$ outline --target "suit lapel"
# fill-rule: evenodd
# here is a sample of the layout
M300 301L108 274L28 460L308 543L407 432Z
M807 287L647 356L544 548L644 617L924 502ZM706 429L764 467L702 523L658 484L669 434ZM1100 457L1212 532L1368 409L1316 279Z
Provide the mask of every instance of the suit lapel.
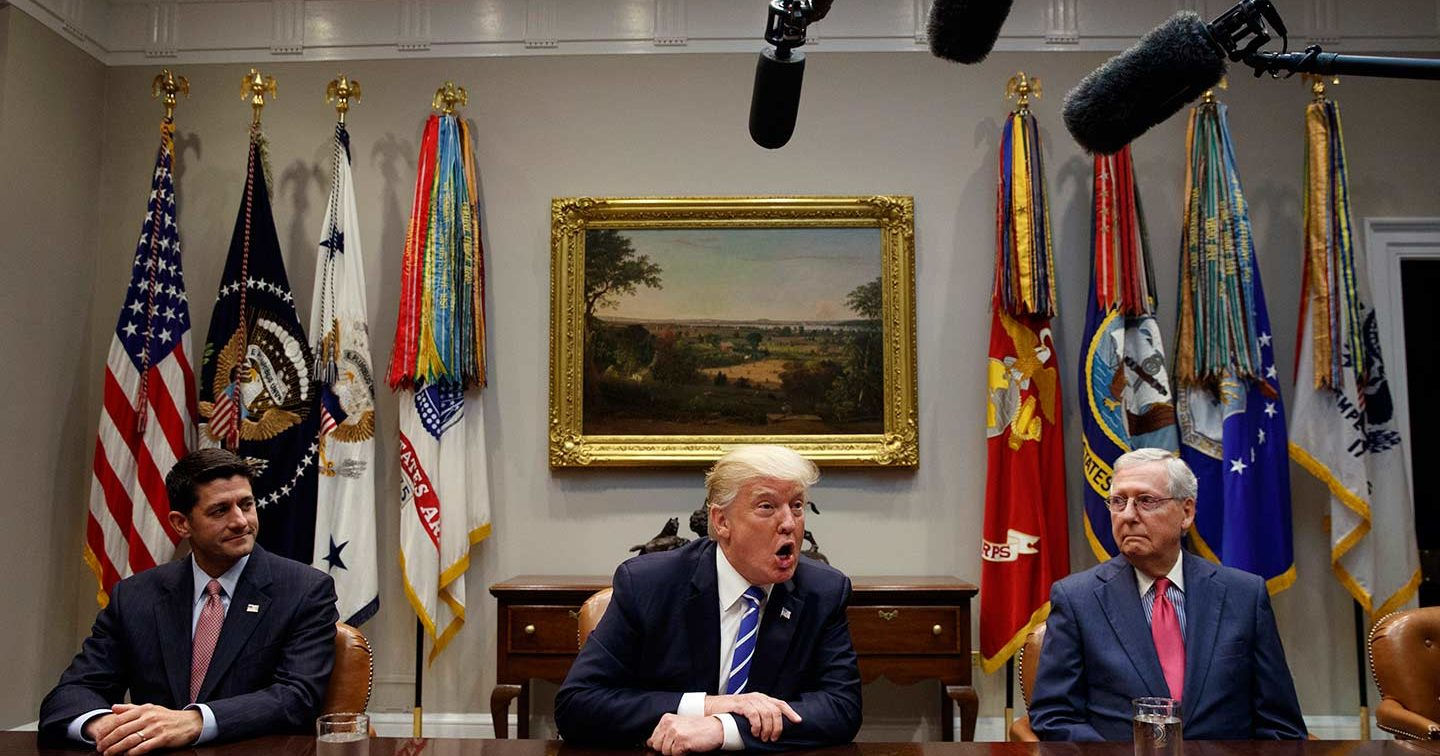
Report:
M719 625L720 621L718 587L714 550L716 546L712 540L700 552L691 583L691 593L684 608L684 614L693 662L692 690L704 690L711 694L718 693L720 640L719 635Z
M1186 656L1184 694L1182 700L1182 718L1188 719L1199 696L1203 692L1221 619L1226 587L1214 579L1217 569L1212 563L1188 553L1184 553L1186 629Z
M174 708L181 708L189 703L189 682L192 658L193 580L191 561L187 558L154 568L166 570L167 574L161 582L163 594L153 609L165 672Z
M1096 596L1119 642L1119 646L1128 656L1150 696L1168 697L1168 688L1140 601L1134 570L1122 557L1116 557L1099 573L1104 583L1095 589Z
M797 625L800 621L805 602L804 593L796 589L793 579L785 583L775 585L768 600L759 630L759 635L752 662L746 692L773 692Z
M197 700L204 701L210 697L246 642L270 609L269 587L271 579L267 554L257 546L253 551L237 582L235 594L232 598Z

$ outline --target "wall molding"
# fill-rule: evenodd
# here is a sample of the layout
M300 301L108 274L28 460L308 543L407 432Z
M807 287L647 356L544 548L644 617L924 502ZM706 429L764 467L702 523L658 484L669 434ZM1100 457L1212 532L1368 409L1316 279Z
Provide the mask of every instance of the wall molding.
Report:
M736 0L726 3L653 0L653 12L635 12L636 0L588 0L581 4L542 0L400 0L394 3L371 0L269 0L10 0L12 5L46 24L108 66L151 65L160 57L168 63L254 63L274 55L317 61L427 57L469 57L594 54L754 52L760 44L766 13L765 0ZM1180 7L1206 14L1231 3L1202 0L1021 0L1015 4L995 49L1002 51L1066 50L1113 52L1125 49ZM1336 0L1309 0L1286 7L1293 48L1315 40L1351 51L1396 52L1440 52L1440 4L1435 0L1388 0L1383 3L1347 4ZM810 30L826 52L926 51L926 26L931 0L867 0L840 5ZM271 8L272 24L234 23L234 18Z

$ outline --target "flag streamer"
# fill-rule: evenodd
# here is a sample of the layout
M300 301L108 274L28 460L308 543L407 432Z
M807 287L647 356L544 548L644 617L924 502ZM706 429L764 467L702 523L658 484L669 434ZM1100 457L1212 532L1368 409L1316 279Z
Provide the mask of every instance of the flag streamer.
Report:
M1209 99L1192 109L1187 134L1187 188L1180 270L1180 296L1176 374L1182 457L1197 475L1199 487L1195 519L1189 534L1192 547L1204 557L1263 576L1271 593L1282 591L1295 581L1285 418L1274 357L1274 346L1252 237L1248 210L1239 178L1224 105Z
M1026 108L1011 113L1002 137L997 203L997 263L995 273L994 295L1009 313L1054 317L1056 302L1049 212L1037 122Z

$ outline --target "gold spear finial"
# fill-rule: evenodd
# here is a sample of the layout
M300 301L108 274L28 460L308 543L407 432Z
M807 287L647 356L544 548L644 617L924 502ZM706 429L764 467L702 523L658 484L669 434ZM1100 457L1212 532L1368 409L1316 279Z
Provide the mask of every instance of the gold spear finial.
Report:
M177 94L184 94L188 99L189 93L189 85L187 77L174 75L169 69L162 69L161 73L155 76L152 82L152 98L160 98L165 109L165 119L173 121L173 114L178 102Z
M1028 76L1024 71L1019 71L1006 82L1006 99L1017 101L1017 111L1021 113L1028 113L1031 96L1039 100L1043 95L1040 78Z
M1310 90L1316 103L1322 103L1326 101L1326 84L1325 77L1317 74L1302 73L1302 79ZM1338 85L1340 82L1339 76L1331 77L1330 85Z
M461 106L468 105L468 94L465 88L461 86L456 86L452 81L446 81L443 86L436 90L432 103L432 108L441 112L442 115L453 115L457 104Z
M256 68L251 68L242 81L241 94L241 99L250 101L253 111L253 124L259 125L261 120L261 112L266 103L265 97L268 91L269 97L273 99L278 98L275 78L271 76L264 76Z
M1216 89L1228 90L1228 77L1223 75L1215 88L1207 89L1202 96L1202 103L1208 105L1216 103Z
M325 98L327 103L334 101L339 123L343 124L352 98L358 102L362 97L360 81L348 79L345 74L339 73L338 78L330 81L327 87Z

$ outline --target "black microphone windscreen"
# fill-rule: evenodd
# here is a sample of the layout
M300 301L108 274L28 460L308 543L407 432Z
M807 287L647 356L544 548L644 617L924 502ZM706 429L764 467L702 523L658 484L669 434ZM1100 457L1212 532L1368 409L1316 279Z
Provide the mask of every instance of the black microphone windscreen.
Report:
M1182 11L1145 35L1131 48L1108 61L1087 76L1066 95L1063 111L1066 126L1076 141L1089 152L1108 155L1117 152L1149 129L1172 116L1185 105L1219 83L1226 70L1225 56L1212 39L1205 22L1194 12Z
M750 135L757 144L768 149L776 149L785 145L792 135L796 122L805 66L805 58L802 52L792 50L786 59L777 58L775 47L766 47L760 54L756 69L749 122Z
M1012 0L934 0L929 16L927 33L931 51L935 56L964 64L979 63L990 53L997 41L1001 28L1011 9Z

